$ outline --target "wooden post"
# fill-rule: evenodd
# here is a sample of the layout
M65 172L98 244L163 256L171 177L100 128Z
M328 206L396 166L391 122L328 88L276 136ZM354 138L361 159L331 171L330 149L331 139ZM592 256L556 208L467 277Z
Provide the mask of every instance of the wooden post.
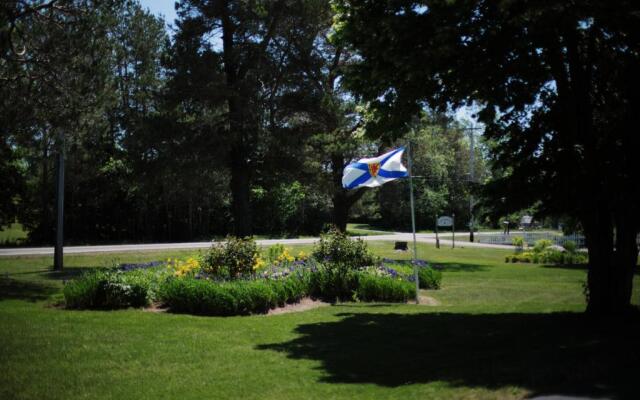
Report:
M452 213L452 248L455 248L455 213Z
M440 245L438 231L438 217L436 213L435 220L435 225L436 243L436 248L440 249Z

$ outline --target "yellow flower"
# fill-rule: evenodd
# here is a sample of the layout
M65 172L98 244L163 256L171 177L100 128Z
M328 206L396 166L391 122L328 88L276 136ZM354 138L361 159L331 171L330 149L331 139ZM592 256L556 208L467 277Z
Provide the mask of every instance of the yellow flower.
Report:
M262 258L258 257L257 256L254 260L253 268L254 272L256 270L258 270L265 266L266 263L265 262Z
M184 276L193 272L200 268L200 261L192 257L190 257L185 260L174 259L172 263L171 263L171 259L168 260L170 263L167 267L172 268L175 270L174 275L179 277Z

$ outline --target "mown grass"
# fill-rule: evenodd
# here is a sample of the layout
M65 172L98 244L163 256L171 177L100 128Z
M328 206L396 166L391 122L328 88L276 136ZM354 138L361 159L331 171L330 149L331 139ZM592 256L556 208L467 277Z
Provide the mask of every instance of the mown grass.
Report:
M462 248L437 250L431 245L420 245L419 256L443 268L443 289L422 292L440 302L439 306L346 303L302 312L272 316L228 317L200 317L129 310L104 312L92 311L70 311L50 306L59 294L63 281L86 269L110 264L116 258L123 262L139 262L191 255L198 252L182 251L66 256L66 271L61 274L50 272L51 257L0 258L0 399L84 398L91 399L159 399L245 398L249 399L466 398L521 398L534 394L601 395L636 398L635 374L640 357L640 323L636 320L593 321L584 317L582 287L587 271L579 268L560 268L531 264L505 264L503 250ZM409 259L411 254L393 252L393 242L372 242L371 246L379 256L396 259ZM640 279L635 278L634 304L640 303Z
M358 223L347 223L347 234L351 236L367 236L382 235L391 233L391 231L386 230L372 226L368 224Z

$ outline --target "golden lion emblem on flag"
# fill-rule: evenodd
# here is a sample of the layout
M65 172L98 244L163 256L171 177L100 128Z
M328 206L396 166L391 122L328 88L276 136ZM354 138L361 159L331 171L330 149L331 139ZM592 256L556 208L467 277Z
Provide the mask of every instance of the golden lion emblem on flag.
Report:
M368 166L369 171L371 176L374 177L376 177L377 176L380 169L380 163L369 163Z

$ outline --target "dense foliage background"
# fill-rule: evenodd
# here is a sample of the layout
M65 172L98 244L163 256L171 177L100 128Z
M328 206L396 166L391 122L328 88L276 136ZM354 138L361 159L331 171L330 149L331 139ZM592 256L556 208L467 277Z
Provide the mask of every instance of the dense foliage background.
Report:
M28 230L30 243L52 243L54 234L56 157L60 150L66 153L65 239L67 243L166 241L205 239L232 232L238 234L294 235L319 232L329 222L344 229L349 218L397 229L409 228L408 183L399 180L380 189L345 191L340 184L343 167L356 158L373 155L405 143L408 131L414 144L414 173L425 178L416 180L418 228L432 227L434 214L455 212L462 227L469 216L469 144L466 130L444 113L425 112L421 119L391 135L402 140L371 139L363 125L374 117L342 84L342 69L354 61L354 55L331 40L333 11L326 0L302 0L238 2L185 0L177 2L178 19L171 38L163 21L131 0L73 0L41 1L4 1L0 7L0 116L0 227L19 220ZM483 145L476 148L476 182L487 178Z

